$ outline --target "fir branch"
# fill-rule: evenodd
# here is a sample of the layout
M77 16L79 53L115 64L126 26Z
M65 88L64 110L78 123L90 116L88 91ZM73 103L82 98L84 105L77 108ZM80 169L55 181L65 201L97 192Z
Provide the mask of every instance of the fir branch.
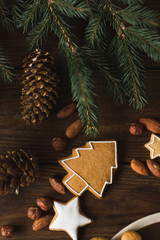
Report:
M11 13L12 13L14 25L17 29L19 25L19 21L22 15L24 8L24 1L22 0L13 0L10 8Z
M158 25L160 19L159 15L156 11L149 9L146 7L139 5L131 5L126 8L119 11L120 16L126 20L126 21L134 26L137 26L142 28L146 28L146 27L151 29L159 27L159 23Z
M50 4L50 10L54 19L57 24L56 27L52 28L52 29L59 39L59 46L61 51L64 55L66 57L67 63L71 84L72 93L74 101L77 101L77 105L79 116L85 129L85 133L91 135L95 135L98 133L97 126L97 108L94 102L95 89L94 85L91 81L91 70L88 68L86 63L81 55L78 51L78 47L76 45L71 39L71 34L68 28L66 28L66 24L55 12L52 6Z
M145 103L146 103L143 80L144 78L144 71L141 58L140 59L139 53L137 50L136 46L130 43L126 37L124 33L118 38L118 40L116 36L112 44L112 47L113 51L115 51L118 57L120 66L122 70L123 75L122 78L126 95L129 97L129 103L133 105L134 108L141 109L143 108Z
M71 86L73 98L73 100L77 102L78 113L84 127L86 135L94 136L98 133L97 126L98 128L97 119L98 110L94 101L95 93L95 87L93 81L90 80L93 79L92 72L87 66L85 62L83 57L78 56L78 52L75 52L70 59L69 73L70 73Z
M13 79L14 74L13 74L11 70L13 70L13 66L12 68L9 60L2 47L1 45L0 47L0 78L1 78L6 82L11 82Z
M107 25L106 27L107 22L107 18L105 9L105 5L103 4L101 4L99 8L97 13L96 13L91 17L85 32L85 40L87 44L94 47L96 45L97 47L102 46L103 41L104 43L104 38L106 38L107 32Z
M136 108L142 108L146 102L144 92L144 85L142 81L144 77L141 75L143 67L137 50L137 46L128 41L126 34L127 28L125 27L123 22L121 22L121 18L119 17L118 12L114 9L114 5L108 0L106 0L107 6L107 8L112 16L113 25L116 31L117 35L115 38L118 41L114 40L112 44L113 44L112 49L117 49L117 55L119 59L119 63L123 73L123 80L127 87L126 93L129 98L130 98L129 103L133 105Z
M118 0L120 3L124 3L125 5L129 5L136 4L134 5L139 4L143 4L144 2L144 0ZM117 1L117 0L116 0L116 1Z
M94 0L85 0L86 5L87 5L90 10L90 16L91 18L96 11L97 13L97 9L98 5L96 1Z
M92 69L98 72L99 76L102 76L107 85L108 92L116 102L123 102L124 95L129 96L129 103L138 108L142 108L146 102L145 97L143 78L144 78L144 71L139 49L144 51L153 61L160 61L160 38L157 31L158 23L157 24L158 17L155 12L142 6L143 0L81 0L73 0L69 1L65 0L32 0L28 5L20 20L20 24L24 31L31 30L26 40L31 43L31 48L40 46L47 37L50 32L59 37L59 48L64 57L68 70L70 79L73 98L77 103L79 115L84 126L87 134L97 134L97 107L94 100L96 90L92 78ZM76 45L76 38L73 32L74 25L69 22L75 18L87 19L90 12L89 22L86 31L86 42L89 47L87 53ZM118 77L116 70L112 68L112 59L114 68L116 68L115 62L119 64L118 70L121 70ZM112 47L112 52L109 52L109 42ZM116 38L111 38L113 33Z
M143 29L141 29L133 27L128 27L130 28L126 28L126 32L128 33L128 37L131 39L129 40L135 44L136 44L137 48L141 49L142 50L146 53L148 57L157 62L160 62L160 36L158 32L153 30Z
M41 22L35 27L33 29L28 35L26 39L28 46L30 50L34 48L34 47L38 48L42 46L43 41L46 41L47 39L50 27L50 17L48 13L46 12L45 16Z
M107 62L107 60L105 56L97 51L87 47L83 47L82 50L82 51L84 55L92 65L91 67L92 67L99 77L101 76L105 82L106 84L106 90L113 99L115 103L123 103L125 97L121 80L119 77L118 71L115 70L117 69L111 69L111 68Z
M73 17L82 18L86 19L89 13L89 9L90 10L86 4L85 1L82 1L80 2L76 0L70 0L68 3L68 0L48 0L49 3L52 4L53 9L60 12L60 13L72 18Z
M71 40L71 34L73 38L74 36L71 32L71 28L67 23L61 16L56 13L52 5L49 3L50 14L51 20L51 24L50 28L51 32L52 32L58 37L60 41L59 42L59 47L67 47L71 49L71 51L74 51L75 45Z
M7 6L3 0L0 0L0 20L3 28L7 29L8 31L12 31L13 29L13 22L9 16L10 16L10 12Z
M30 30L35 27L37 27L35 26L39 23L40 17L40 13L42 10L42 5L43 7L41 0L32 0L32 2L28 5L30 6L27 6L25 11L21 15L19 23L19 28L23 28L23 31L24 33ZM44 8L43 10L45 11Z

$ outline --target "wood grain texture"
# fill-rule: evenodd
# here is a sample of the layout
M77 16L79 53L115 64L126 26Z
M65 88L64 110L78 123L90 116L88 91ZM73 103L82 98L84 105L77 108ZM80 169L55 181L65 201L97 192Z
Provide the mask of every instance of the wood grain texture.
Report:
M55 192L49 184L49 177L56 174L62 177L67 173L57 162L57 160L70 154L73 148L84 145L86 141L91 140L91 137L86 137L83 133L79 134L76 138L68 140L66 149L61 152L54 151L50 143L54 137L64 136L65 129L75 120L78 119L77 112L65 119L60 120L56 118L57 111L62 107L71 102L70 88L62 67L57 47L57 40L51 36L44 48L49 51L55 56L56 64L62 81L60 91L60 97L54 111L51 116L40 125L36 127L27 127L20 117L21 71L22 60L27 54L24 37L20 32L7 33L7 32L0 30L1 41L9 55L14 66L17 76L12 84L6 85L0 80L0 154L5 154L7 150L12 150L22 148L31 150L37 155L40 165L40 176L38 180L30 186L23 189L19 196L9 195L6 197L0 197L0 226L4 224L14 224L17 228L16 235L11 239L20 240L18 239L28 240L32 239L37 240L51 239L58 240L70 238L65 232L51 232L46 228L38 232L32 231L32 220L28 219L26 215L28 207L35 206L36 199L40 196L47 196L55 200L66 202L74 196L68 191L64 196ZM149 104L145 107L143 111L137 111L126 105L122 106L118 106L114 105L105 92L102 84L97 83L98 95L99 93L98 103L101 110L100 115L100 134L95 140L117 140L118 144L118 152L119 168L116 173L114 182L112 186L107 187L104 193L104 197L100 200L88 191L80 199L83 212L94 220L93 223L83 228L79 229L79 239L86 240L96 236L101 236L110 238L114 236L117 232L130 223L149 214L155 213L159 211L160 194L160 180L152 175L147 177L141 176L132 171L130 167L130 161L135 158L144 162L149 156L149 151L144 148L144 144L149 140L151 133L145 129L143 136L132 136L129 132L129 127L132 122L136 122L141 117L152 117L160 120L160 65L146 60L146 81L148 100ZM151 1L147 0L146 5L160 10L160 4L158 0Z

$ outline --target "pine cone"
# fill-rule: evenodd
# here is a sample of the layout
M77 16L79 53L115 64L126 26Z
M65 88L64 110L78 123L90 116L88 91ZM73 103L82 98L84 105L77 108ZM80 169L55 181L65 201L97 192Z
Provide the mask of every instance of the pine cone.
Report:
M55 71L55 67L53 58L49 56L49 53L38 49L37 48L34 52L30 53L28 57L24 59L24 63L23 67L24 69L24 73L22 77L24 86L22 90L21 101L21 106L22 110L21 114L22 118L28 125L35 124L42 121L44 118L48 117L52 110L54 105L55 105L58 97L58 84L59 80L57 78Z
M8 154L5 156L0 156L0 195L5 194L3 195L7 195L10 191L11 193L15 192L18 196L20 187L29 186L31 182L33 182L38 176L38 166L37 159L30 152L26 152L23 150L21 148L19 152L12 151L8 151Z

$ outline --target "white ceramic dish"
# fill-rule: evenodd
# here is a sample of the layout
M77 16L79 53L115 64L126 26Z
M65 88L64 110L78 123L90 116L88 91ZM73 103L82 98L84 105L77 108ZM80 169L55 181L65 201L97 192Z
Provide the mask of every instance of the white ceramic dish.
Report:
M137 231L152 224L154 224L160 222L160 211L159 213L153 214L138 220L132 223L123 229L112 238L112 240L120 240L122 235L123 235L124 232L131 230Z

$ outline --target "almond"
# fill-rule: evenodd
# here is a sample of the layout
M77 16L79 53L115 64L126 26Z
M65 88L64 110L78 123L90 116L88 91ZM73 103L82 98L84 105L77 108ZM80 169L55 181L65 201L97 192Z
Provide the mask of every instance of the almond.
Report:
M143 175L147 175L146 176L150 174L149 170L147 170L149 169L145 166L146 165L141 162L137 160L132 160L131 162L131 166L132 170L133 170L139 174Z
M154 176L155 174L155 176L160 178L160 164L157 163L153 160L146 160L147 164L148 167L150 171L151 171Z
M73 138L78 135L78 133L82 130L82 126L83 127L80 119L78 120L77 120L70 125L66 130L66 132L65 132L67 137L69 138Z
M49 224L51 221L53 217L51 214L47 214L47 215L40 217L42 218L37 219L33 222L32 229L35 231L41 230L42 229L48 225L49 225Z
M60 180L56 177L52 177L54 178L49 178L49 181L54 190L61 194L65 194L65 187L61 181L62 180Z
M140 117L139 122L145 125L147 129L154 133L160 133L160 122L156 120L149 118L141 118Z
M56 116L57 116L57 118L61 119L65 118L69 116L74 112L76 108L76 104L74 103L70 103L72 104L67 105L64 107L58 112Z

